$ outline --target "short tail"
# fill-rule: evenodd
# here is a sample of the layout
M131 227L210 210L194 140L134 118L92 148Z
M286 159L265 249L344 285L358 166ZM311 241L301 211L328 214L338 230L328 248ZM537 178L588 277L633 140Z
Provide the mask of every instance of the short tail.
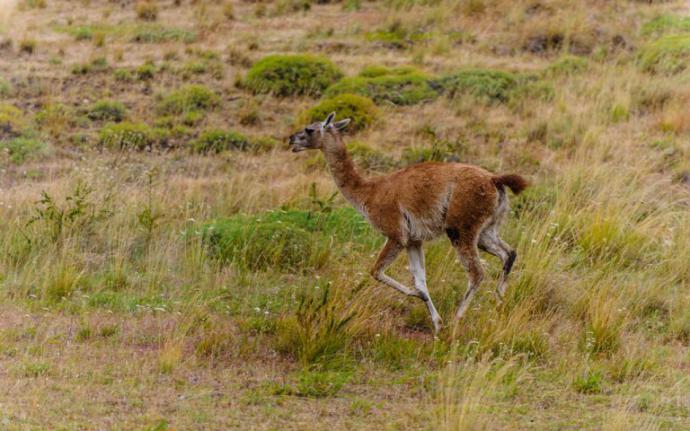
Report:
M529 186L528 180L521 176L516 174L506 174L508 175L493 176L492 180L496 187L500 189L504 186L507 186L516 195L520 194L523 190Z

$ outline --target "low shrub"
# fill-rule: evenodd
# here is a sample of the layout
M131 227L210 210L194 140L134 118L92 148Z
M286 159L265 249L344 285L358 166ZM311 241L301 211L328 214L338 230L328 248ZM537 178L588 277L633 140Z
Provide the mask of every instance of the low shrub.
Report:
M198 153L218 153L230 150L237 150L244 151L248 149L250 144L248 138L241 134L233 131L217 130L204 131L193 143L193 150Z
M327 89L325 95L329 97L347 93L369 97L377 104L387 103L397 105L411 105L433 100L440 94L431 86L429 77L421 73L412 72L401 74L389 73L372 77L357 76L344 78Z
M487 101L504 102L508 100L511 92L519 85L520 81L517 75L509 72L497 70L477 69L467 69L441 78L435 82L450 98L468 94Z
M91 73L108 71L110 68L107 62L107 59L103 57L93 59L90 63L77 64L72 67L72 73L76 75L85 75Z
M22 39L19 43L19 48L20 52L25 53L30 55L33 54L36 49L37 43L34 39Z
M127 115L127 109L121 102L109 100L100 100L93 104L89 109L87 115L90 120L119 122L123 121Z
M62 104L50 104L43 107L35 116L35 121L42 130L48 132L53 136L58 137L64 134L66 130L72 127L77 123L72 109Z
M342 77L342 72L327 58L309 55L272 55L263 58L254 64L248 72L243 84L247 88L255 93L269 93L280 97L296 95L318 96L329 86Z
M91 40L93 37L93 32L91 27L79 27L74 30L74 37L76 41Z
M15 137L20 135L26 127L26 121L23 112L18 108L9 104L0 104L0 139L7 137Z
M299 122L303 124L308 124L323 120L332 112L336 112L337 118L341 119L348 118L351 120L346 130L354 132L364 129L375 121L378 117L378 111L372 100L364 96L352 94L342 94L326 99L315 106L302 113L299 117Z
M137 3L136 8L137 17L142 20L147 21L156 21L158 14L158 7L155 1L147 1L149 0Z
M152 146L156 143L156 134L154 130L145 124L139 123L121 122L123 123L110 124L101 129L99 136L99 143L107 148L117 150L143 150Z
M17 137L9 140L0 140L0 152L7 152L10 161L18 165L19 165L29 160L34 160L42 157L48 154L51 148L43 141L37 139L21 137Z
M156 66L151 63L145 63L136 68L135 73L137 78L141 81L145 81L153 79L155 75L156 71Z
M690 60L690 33L674 34L663 36L642 46L639 51L638 56L638 61L643 70L650 72L668 74L676 74L686 69Z
M203 85L196 84L187 85L161 98L158 104L157 110L160 115L177 115L189 112L198 111L206 111L214 109L219 103L220 100L217 94Z

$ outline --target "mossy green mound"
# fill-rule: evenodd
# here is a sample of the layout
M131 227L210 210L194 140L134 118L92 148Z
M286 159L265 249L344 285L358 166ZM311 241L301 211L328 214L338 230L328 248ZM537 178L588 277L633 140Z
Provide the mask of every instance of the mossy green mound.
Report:
M661 37L642 46L638 54L638 61L643 70L650 72L668 74L673 74L678 73L686 69L690 63L690 33L685 33L681 34L672 34Z
M357 94L371 98L377 104L412 105L433 100L438 97L438 92L433 88L427 75L417 72L398 74L393 73L379 74L373 77L360 76L344 78L327 89L325 95L331 97L342 94Z
M268 93L281 97L297 95L318 96L328 87L343 76L342 72L329 60L324 57L309 55L272 55L263 58L254 64L248 72L243 85L254 93Z
M323 120L332 112L336 112L338 119L350 118L351 122L348 126L347 130L352 132L362 130L374 122L379 116L378 111L373 101L367 97L353 94L341 94L330 98L323 100L317 105L302 113L299 118L300 124L308 124Z

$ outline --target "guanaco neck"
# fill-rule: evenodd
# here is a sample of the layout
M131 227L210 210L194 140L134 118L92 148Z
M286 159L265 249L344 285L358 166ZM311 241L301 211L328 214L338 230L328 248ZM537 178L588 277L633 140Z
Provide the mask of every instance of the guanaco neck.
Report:
M323 152L331 173L338 188L347 200L361 210L364 206L362 191L366 181L358 172L344 144L340 135L334 133L329 136L323 148Z

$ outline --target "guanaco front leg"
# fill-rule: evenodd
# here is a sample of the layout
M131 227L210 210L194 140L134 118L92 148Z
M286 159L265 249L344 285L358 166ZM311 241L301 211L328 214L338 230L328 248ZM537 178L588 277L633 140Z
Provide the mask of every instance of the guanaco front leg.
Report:
M380 253L374 266L371 271L371 275L378 281L383 283L407 295L421 297L418 292L407 287L385 274L385 270L395 259L402 250L404 248L398 242L389 239Z

